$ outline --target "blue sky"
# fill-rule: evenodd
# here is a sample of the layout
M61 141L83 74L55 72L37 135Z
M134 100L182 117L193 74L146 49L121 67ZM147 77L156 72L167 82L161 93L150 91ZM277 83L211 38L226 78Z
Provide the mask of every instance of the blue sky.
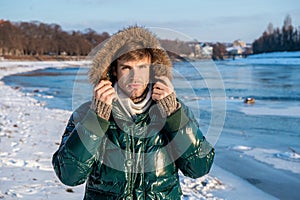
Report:
M300 27L300 5L299 0L202 0L153 0L149 1L133 0L0 0L0 19L10 20L15 22L24 21L38 21L46 23L55 23L61 25L62 29L67 31L72 30L83 30L87 28L91 28L100 33L105 31L111 34L126 26L136 24L148 27L157 27L162 29L152 29L158 31L157 36L175 38L195 39L199 41L224 42L231 42L236 39L240 39L248 42L252 42L257 38L261 36L262 32L266 30L268 24L272 22L275 27L282 27L285 16L289 13L292 18L292 24L296 27Z

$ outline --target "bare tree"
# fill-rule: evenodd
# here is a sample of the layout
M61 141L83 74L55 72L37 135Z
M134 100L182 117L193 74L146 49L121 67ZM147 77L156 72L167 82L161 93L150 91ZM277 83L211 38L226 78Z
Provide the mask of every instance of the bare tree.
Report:
M284 20L283 30L284 28L284 30L288 30L291 29L292 25L292 19L290 15L287 15Z
M273 34L274 32L274 27L272 23L269 23L267 29L267 33L269 34Z

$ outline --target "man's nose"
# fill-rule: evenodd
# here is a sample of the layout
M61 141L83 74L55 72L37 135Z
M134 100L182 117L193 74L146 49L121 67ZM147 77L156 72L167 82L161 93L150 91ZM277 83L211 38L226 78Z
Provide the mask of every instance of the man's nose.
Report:
M131 71L131 76L133 80L137 80L140 75L141 71L137 68L133 68Z

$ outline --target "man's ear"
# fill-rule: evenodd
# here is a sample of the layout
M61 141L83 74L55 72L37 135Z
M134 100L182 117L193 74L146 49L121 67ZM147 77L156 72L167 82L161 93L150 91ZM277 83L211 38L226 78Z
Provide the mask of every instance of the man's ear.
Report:
M116 67L113 67L112 71L112 75L116 77L117 77Z
M110 70L109 71L110 75L112 75L116 77L117 77L117 68L118 62L116 59L115 62L114 60L110 66Z
M112 63L111 68L111 70L110 71L113 76L117 77L117 69L118 61L116 60Z
M110 79L113 84L117 81L117 69L116 71L117 66L113 66L110 71Z

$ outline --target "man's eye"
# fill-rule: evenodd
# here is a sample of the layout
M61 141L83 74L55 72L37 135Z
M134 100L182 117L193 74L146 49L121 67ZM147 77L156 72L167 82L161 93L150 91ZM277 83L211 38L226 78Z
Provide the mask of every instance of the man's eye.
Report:
M121 69L124 70L129 70L131 68L127 66L122 66Z
M148 65L143 65L139 66L139 68L148 68L150 66Z

